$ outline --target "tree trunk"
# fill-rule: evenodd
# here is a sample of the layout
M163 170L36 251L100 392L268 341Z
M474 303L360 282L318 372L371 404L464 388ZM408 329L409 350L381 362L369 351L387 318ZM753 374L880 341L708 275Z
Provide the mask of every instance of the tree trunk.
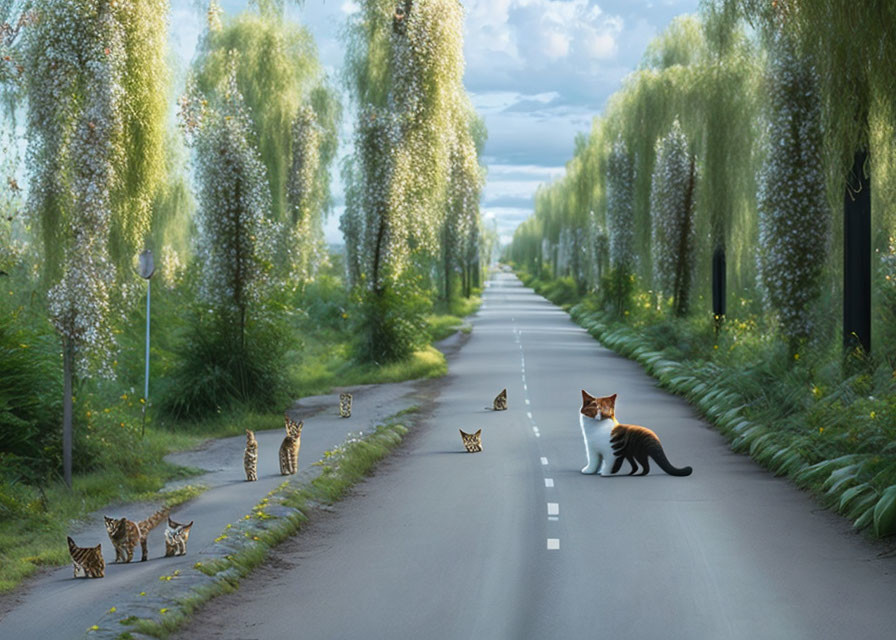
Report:
M855 152L853 168L847 182L844 198L843 335L844 347L850 350L860 346L867 354L871 349L871 206L870 179L865 177L864 166L868 153L865 148Z
M682 216L681 235L678 244L678 256L676 268L674 288L675 306L675 316L682 317L686 315L689 301L688 297L690 282L690 264L688 255L693 249L688 242L690 235L692 220L693 197L695 184L695 158L692 154L690 159L689 176Z
M72 484L72 475L73 409L73 345L69 339L63 338L64 388L63 417L63 464L64 480L67 487L71 490Z

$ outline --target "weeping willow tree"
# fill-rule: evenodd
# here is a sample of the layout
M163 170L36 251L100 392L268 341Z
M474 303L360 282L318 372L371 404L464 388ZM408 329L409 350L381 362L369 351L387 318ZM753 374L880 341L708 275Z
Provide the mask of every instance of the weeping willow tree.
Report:
M607 179L616 143L621 140L628 150L633 168L630 188L631 252L638 260L630 267L644 287L662 288L652 234L655 222L650 199L658 160L656 144L677 122L691 149L700 172L694 186L693 229L700 240L689 247L695 295L689 297L689 308L701 310L710 289L711 257L718 247L728 253L732 285L742 297L749 297L756 280L755 246L757 235L755 175L760 164L758 87L761 67L758 51L744 33L738 12L707 1L703 8L703 21L693 17L678 17L650 44L638 69L626 78L621 89L611 97L603 115L595 119L588 136L580 135L564 176L536 191L534 216L538 222L521 229L514 242L526 244L525 258L533 270L541 270L536 254L559 275L573 275L580 289L598 288L613 266L610 254L619 241L610 208L617 200ZM531 234L541 234L538 242ZM581 238L585 247L576 246Z
M405 358L420 341L425 303L415 282L414 265L438 257L440 233L445 215L453 146L459 121L457 115L463 96L463 15L461 6L453 0L406 0L397 6L390 0L365 0L348 29L347 84L357 107L355 150L349 162L347 207L342 222L347 244L356 244L349 257L363 292L362 358L380 362Z
M166 85L165 44L167 5L166 0L140 0L124 5L111 0L35 0L32 6L35 16L22 41L27 97L29 208L43 237L43 276L49 290L49 313L63 344L65 389L64 416L64 474L67 485L71 483L71 394L74 371L90 364L106 365L113 343L108 319L113 282L124 276L117 267L128 265L149 227L151 201L162 175Z
M321 250L323 219L330 206L329 171L338 147L337 130L341 108L320 64L314 39L307 29L285 18L285 2L274 0L255 0L255 9L231 18L223 17L215 2L211 4L209 26L200 43L192 69L192 76L198 91L209 94L218 91L228 83L231 66L235 64L236 82L251 118L252 134L264 164L271 205L268 215L274 221L283 225L285 231L279 243L277 263L284 282L294 285L308 279L315 264L319 264L326 254Z
M443 298L449 302L455 297L454 274L461 273L461 292L465 297L470 295L473 264L478 268L479 256L478 252L480 231L479 218L479 203L483 182L483 173L478 160L477 145L473 135L476 117L472 107L463 105L467 108L459 110L457 123L454 128L455 138L451 151L447 193L446 212L442 223L441 256L443 275Z

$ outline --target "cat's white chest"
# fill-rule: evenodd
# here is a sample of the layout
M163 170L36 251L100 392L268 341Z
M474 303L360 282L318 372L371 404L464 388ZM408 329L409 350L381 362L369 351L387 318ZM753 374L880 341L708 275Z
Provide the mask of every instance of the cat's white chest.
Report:
M585 446L587 462L586 467L581 471L588 474L598 472L602 475L609 473L609 463L614 458L610 441L612 431L616 424L612 418L597 420L580 413L579 418Z

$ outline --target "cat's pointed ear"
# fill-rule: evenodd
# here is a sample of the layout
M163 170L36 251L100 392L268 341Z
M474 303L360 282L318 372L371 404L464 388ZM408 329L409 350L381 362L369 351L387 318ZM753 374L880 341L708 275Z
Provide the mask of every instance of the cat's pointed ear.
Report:
M183 530L185 531L189 531L193 525L194 521L191 521L191 522L183 526Z
M176 524L172 521L170 517L168 517L168 527L173 529L176 528Z
M459 429L459 431L462 437L465 437L469 435L470 434L465 433L463 430Z
M610 401L614 404L617 397L617 394L615 393L608 397Z
M101 545L101 543L94 547L95 550L101 554L102 543Z
M72 554L77 548L76 544L70 536L67 536L67 540L69 549Z
M479 437L481 434L482 429L480 428L478 431L473 434L475 437Z
M582 391L581 389L583 404L586 404L591 401L595 400L595 397L589 394L583 389Z

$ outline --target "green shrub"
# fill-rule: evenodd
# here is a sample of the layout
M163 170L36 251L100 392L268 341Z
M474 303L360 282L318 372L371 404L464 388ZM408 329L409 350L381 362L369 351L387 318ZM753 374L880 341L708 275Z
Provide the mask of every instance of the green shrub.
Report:
M243 340L228 322L212 312L197 309L195 320L184 333L179 358L163 386L161 409L174 418L194 420L209 416L237 404L258 409L269 408L277 404L285 390L287 335L284 327L261 314L247 324Z

